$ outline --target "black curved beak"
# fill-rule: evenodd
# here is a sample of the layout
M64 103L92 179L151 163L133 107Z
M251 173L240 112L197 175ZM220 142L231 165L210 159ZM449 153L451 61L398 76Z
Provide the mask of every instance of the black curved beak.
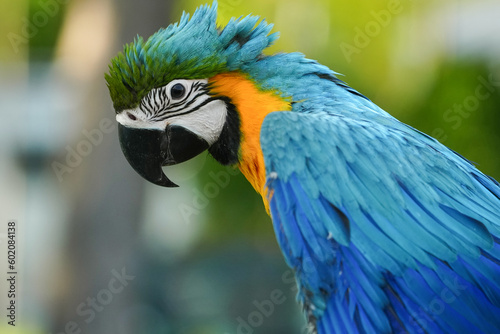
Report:
M158 130L142 129L126 127L119 123L118 126L119 134L119 138L122 150L126 158L129 163L137 173L147 180L155 184L166 187L177 187L177 185L167 178L163 172L161 167L180 163L190 159L201 153L209 147L207 142L192 132L180 126L167 126L164 131Z

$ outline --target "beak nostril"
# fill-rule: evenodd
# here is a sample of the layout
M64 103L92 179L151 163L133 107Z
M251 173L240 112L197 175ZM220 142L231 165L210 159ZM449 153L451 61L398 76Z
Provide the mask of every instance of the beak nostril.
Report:
M129 112L127 112L127 116L130 117L128 118L134 121L138 119L134 116L134 115Z

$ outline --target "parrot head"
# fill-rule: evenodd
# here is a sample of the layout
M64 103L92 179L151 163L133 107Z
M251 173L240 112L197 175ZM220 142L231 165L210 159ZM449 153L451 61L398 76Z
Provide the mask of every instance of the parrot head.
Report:
M106 79L116 113L121 147L126 158L135 171L147 180L160 186L175 187L162 171L162 166L174 165L190 159L206 150L218 161L224 165L239 165L242 159L242 146L248 146L247 152L254 152L257 160L261 159L250 140L243 140L242 125L252 132L259 117L253 114L254 121L245 122L241 109L246 109L246 115L254 104L265 99L270 109L275 109L277 104L287 104L273 93L260 91L246 76L242 68L262 57L262 51L277 38L277 34L269 34L272 26L252 15L239 20L232 20L221 30L216 25L216 1L211 7L207 5L198 8L190 20L188 14L184 14L179 22L157 32L145 41L139 36L111 61Z

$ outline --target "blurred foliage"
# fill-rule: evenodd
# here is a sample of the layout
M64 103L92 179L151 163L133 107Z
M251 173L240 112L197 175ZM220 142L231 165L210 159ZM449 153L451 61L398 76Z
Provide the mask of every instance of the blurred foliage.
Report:
M66 5L63 1L60 2L55 0L49 1L30 0L27 19L25 24L28 26L29 31L33 31L33 37L29 38L29 57L30 61L47 61L51 60L54 54L60 31L62 26Z
M23 36L21 30L23 23L23 21L19 19L26 13L28 6L27 1L0 1L0 31L4 32L6 38L0 38L0 61L11 61L15 59L19 60L23 59L26 43L23 43L26 39L18 38ZM17 47L18 43L22 43L21 47Z
M27 1L4 1L0 3L0 25L1 29L5 34L0 43L0 59L9 61L20 60L27 56L31 62L50 61L53 57L60 32L62 27L65 11L67 5L65 1L51 0L31 0Z
M412 107L417 111L411 113L406 122L437 139L444 144L453 149L474 163L482 172L500 180L500 161L498 151L500 144L500 136L498 132L498 124L500 124L500 85L495 84L495 79L486 65L476 61L464 61L456 62L452 61L443 64L438 71L436 80L428 92L428 96Z
M219 243L224 240L228 242L237 239L243 240L247 238L259 246L263 246L274 242L274 232L272 228L271 221L265 210L261 196L256 192L241 173L237 173L237 175L231 175L228 186L220 190L220 192L207 207L207 213L209 222L206 226L206 235L203 242L215 243ZM225 172L226 168L220 166L215 160L210 158L206 163L199 175L199 187L201 187L209 182L213 182L209 175L209 172Z

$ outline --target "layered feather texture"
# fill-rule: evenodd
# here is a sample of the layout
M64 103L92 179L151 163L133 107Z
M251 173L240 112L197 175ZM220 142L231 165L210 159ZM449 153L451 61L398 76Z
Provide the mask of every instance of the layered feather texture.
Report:
M267 171L271 213L278 240L289 265L295 269L300 288L299 299L303 304L311 322L316 323L318 333L492 333L500 331L500 188L498 183L480 172L469 162L430 137L394 119L360 95L346 89L333 78L318 74L313 63L302 66L311 68L293 85L299 96L311 87L322 92L295 104L292 112L274 112L266 117L261 132L261 142ZM349 95L335 94L340 88Z

